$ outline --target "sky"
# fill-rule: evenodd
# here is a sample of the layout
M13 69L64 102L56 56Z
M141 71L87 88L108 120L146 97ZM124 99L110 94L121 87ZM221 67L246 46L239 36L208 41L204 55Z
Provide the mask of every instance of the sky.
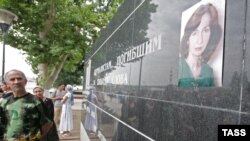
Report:
M27 78L35 78L36 76L32 71L31 66L27 63L25 61L26 57L27 56L22 54L22 51L7 45L5 45L5 72L6 72L12 69L16 69L24 72ZM1 42L0 45L0 76L2 73L2 69L3 51L3 46Z

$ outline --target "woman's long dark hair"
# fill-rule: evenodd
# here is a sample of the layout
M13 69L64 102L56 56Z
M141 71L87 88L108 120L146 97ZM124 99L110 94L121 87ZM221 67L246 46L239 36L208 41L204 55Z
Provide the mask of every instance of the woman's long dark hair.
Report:
M200 25L202 17L205 13L207 13L211 16L210 25L211 32L209 41L205 50L202 55L204 62L207 62L210 58L217 46L220 40L222 31L220 26L218 22L218 13L216 8L210 3L204 5L203 5L202 5L195 11L187 23L185 28L183 37L181 41L181 50L182 56L184 56L186 58L188 54L189 46L187 43L188 40L193 31Z

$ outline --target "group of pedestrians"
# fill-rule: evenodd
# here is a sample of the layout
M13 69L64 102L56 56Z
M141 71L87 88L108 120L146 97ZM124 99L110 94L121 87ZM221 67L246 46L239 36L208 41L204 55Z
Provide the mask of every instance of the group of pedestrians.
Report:
M34 95L26 91L25 87L27 83L27 79L25 75L22 71L16 70L10 70L5 74L4 78L5 82L0 83L1 96L0 105L0 141L59 141L58 131L64 136L68 135L73 128L73 122L71 104L73 93L73 88L71 85L67 85L64 92L64 85L59 86L62 87L56 91L55 95L51 99L44 96L44 89L40 86L36 86L33 90Z

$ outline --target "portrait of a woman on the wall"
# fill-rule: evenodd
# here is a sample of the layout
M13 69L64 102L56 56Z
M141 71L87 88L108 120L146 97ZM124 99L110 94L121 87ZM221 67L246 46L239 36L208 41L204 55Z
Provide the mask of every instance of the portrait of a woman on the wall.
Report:
M188 20L184 27L183 34L182 38L181 38L179 66L179 77L178 86L183 87L212 87L216 86L214 70L208 63L211 58L216 50L219 42L222 36L222 29L219 23L218 14L217 8L211 3L206 3L199 5Z

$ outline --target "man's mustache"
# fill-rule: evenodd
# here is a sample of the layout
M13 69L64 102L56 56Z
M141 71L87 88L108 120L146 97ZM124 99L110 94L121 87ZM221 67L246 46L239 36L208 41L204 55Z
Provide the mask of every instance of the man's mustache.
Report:
M13 86L14 88L17 87L25 87L21 84L14 84Z

